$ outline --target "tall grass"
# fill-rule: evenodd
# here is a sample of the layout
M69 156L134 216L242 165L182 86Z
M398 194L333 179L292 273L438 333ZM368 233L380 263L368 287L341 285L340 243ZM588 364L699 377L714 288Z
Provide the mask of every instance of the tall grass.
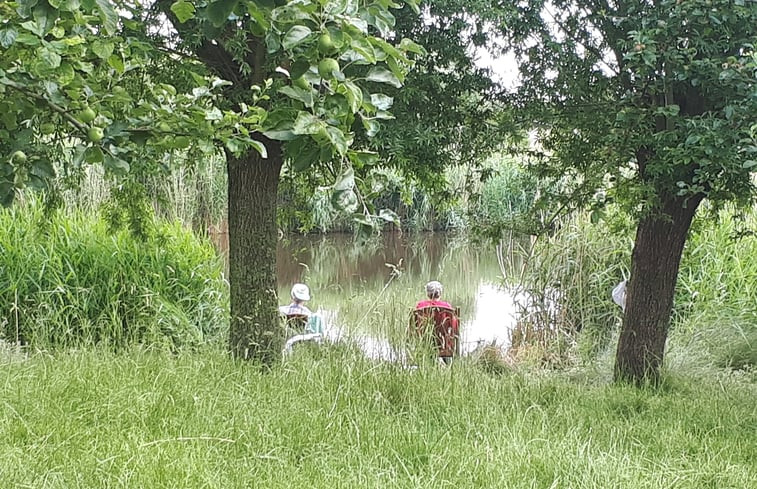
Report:
M610 212L605 221L594 225L587 214L579 214L564 220L553 235L539 238L519 274L509 276L510 283L519 284L523 292L523 318L516 334L522 343L539 343L547 357L556 353L557 360L578 351L585 361L593 358L609 346L620 322L622 311L611 302L610 291L620 280L628 277L632 247L632 228L630 219ZM757 280L757 237L740 231L757 229L757 211L753 210L736 220L731 209L722 211L713 218L712 213L702 213L695 222L682 259L671 327L672 353L699 358L699 362L741 368L757 365L757 289L753 288Z
M154 231L144 243L125 231L110 234L105 223L98 217L77 212L45 215L41 206L32 201L0 212L0 330L5 340L26 342L38 346L77 346L102 343L117 346L139 343L176 347L197 345L224 334L227 326L225 288L221 275L221 265L209 243L199 241L177 224L157 223Z
M93 351L0 361L0 481L7 488L259 488L437 488L449 487L685 489L716 488L748 488L757 486L755 386L722 374L705 379L674 375L662 389L649 390L572 380L563 375L518 372L493 377L465 361L448 368L422 367L412 372L391 364L369 362L347 350L321 356L303 349L281 367L264 374L250 365L236 363L214 349L201 353L170 355L135 351L122 355Z
M620 280L627 278L632 246L628 231L630 221L618 214L611 214L603 225L594 225L587 214L577 214L564 219L554 234L539 237L534 243L525 245L525 259L517 255L506 255L506 263L517 257L517 262L508 263L508 269L513 271L505 279L518 290L518 301L522 316L513 334L513 346L521 349L513 352L531 360L552 364L564 362L577 353L583 361L590 361L607 348L620 318L621 310L611 302L610 291Z
M674 333L679 342L704 355L717 365L738 368L757 365L757 250L757 209L749 212L737 219L732 209L727 209L714 216L703 216L689 242L684 255L679 276Z

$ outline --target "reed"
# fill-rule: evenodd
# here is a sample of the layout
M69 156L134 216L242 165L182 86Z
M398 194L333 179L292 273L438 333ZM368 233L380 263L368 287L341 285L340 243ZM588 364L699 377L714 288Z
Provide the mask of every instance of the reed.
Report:
M40 204L31 199L27 204L0 211L0 303L5 306L0 312L2 335L7 341L28 343L40 347L105 344L120 347L137 343L174 348L198 345L224 336L227 326L226 288L221 275L221 265L209 243L199 240L176 223L155 222L153 232L144 242L125 231L110 233L104 221L95 216L79 212L46 214Z

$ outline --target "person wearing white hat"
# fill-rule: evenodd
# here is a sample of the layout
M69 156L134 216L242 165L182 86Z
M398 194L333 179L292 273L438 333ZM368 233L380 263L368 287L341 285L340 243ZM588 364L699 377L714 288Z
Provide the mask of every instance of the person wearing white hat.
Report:
M309 308L304 305L305 302L310 300L310 295L309 288L304 284L298 283L293 285L291 292L292 303L286 306L280 306L280 312L286 316L295 315L305 315L310 316L312 313Z

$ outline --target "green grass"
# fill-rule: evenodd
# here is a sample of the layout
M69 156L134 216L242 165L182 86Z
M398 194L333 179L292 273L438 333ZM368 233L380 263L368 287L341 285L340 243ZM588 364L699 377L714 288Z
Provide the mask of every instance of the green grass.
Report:
M23 341L36 346L75 346L105 344L117 347L140 343L176 348L197 346L227 335L227 308L226 287L221 275L221 265L210 243L198 239L178 224L155 221L155 233L143 242L126 231L110 232L103 220L94 215L79 212L46 214L40 203L33 202L0 210L0 337L12 342Z
M27 358L7 352L0 357L0 477L3 488L249 488L497 487L508 488L742 488L757 487L757 387L745 377L711 372L701 378L672 376L663 388L648 390L605 384L590 375L579 381L566 375L514 371L500 376L488 375L472 363L459 363L448 369L428 366L412 372L390 364L372 364L344 351L322 356L303 349L288 362L266 373L250 365L234 363L218 350L174 355L137 351L120 355L101 351L33 355Z

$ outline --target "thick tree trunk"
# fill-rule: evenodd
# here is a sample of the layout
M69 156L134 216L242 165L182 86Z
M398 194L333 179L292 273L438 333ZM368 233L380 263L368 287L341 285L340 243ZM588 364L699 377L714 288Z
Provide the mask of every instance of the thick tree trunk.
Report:
M265 140L269 158L262 158L256 151L251 151L239 159L228 156L228 217L229 239L229 270L231 310L229 344L232 355L238 358L255 360L270 366L279 360L283 346L283 334L277 309L276 247L277 243L276 210L279 176L282 163L280 143Z
M670 196L662 202L660 211L643 218L639 223L632 257L631 274L628 286L625 314L618 344L614 374L616 381L628 381L638 384L649 382L656 383L659 379L673 304L674 294L682 251L687 238L693 217L702 198L698 196L685 199L681 197Z

